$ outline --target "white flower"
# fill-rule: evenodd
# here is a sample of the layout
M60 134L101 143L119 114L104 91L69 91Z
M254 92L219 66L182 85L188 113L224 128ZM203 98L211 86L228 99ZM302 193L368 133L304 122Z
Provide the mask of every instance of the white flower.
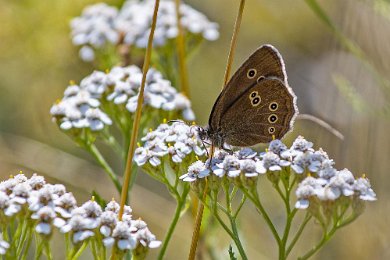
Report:
M99 204L97 204L97 202L91 200L86 202L79 208L85 209L84 210L84 214L83 215L88 223L88 228L93 229L99 226L100 224L100 217L102 213L102 210Z
M281 152L281 157L287 159L292 160L292 158L304 152L310 151L308 152L313 152L312 145L313 147L313 143L309 142L301 136L298 136L294 142L293 143L290 149L286 150Z
M107 125L111 125L112 123L111 119L103 112L98 108L100 105L100 101L93 96L99 91L91 87L91 92L83 88L76 88L74 84L65 90L64 97L61 101L53 106L50 111L55 121L58 121L61 129L66 130L74 128L89 128L93 131L98 131L103 129ZM70 92L69 88L72 88Z
M83 11L82 16L75 18L71 21L73 44L84 46L80 52L80 57L86 61L92 61L94 58L93 48L86 46L90 45L94 47L101 47L108 43L117 43L119 39L119 35L114 26L114 20L117 15L117 9L102 3L97 4L86 7ZM84 48L90 48L86 51Z
M275 153L275 154L279 155L283 152L287 150L287 146L279 140L277 139L275 139L270 142L268 150L271 152Z
M16 185L15 186L11 195L10 196L12 203L16 203L22 205L26 203L28 198L29 198L31 190L32 190L31 186L28 183L24 182Z
M198 178L203 178L209 176L210 172L211 171L207 168L206 167L204 163L200 161L197 161L195 162L189 166L188 171L187 173L179 177L181 179L184 181L188 182L192 182L196 180Z
M150 32L150 26L153 12L154 0L147 0L142 2L126 1L116 20L116 28L120 31L125 34L124 42L129 45L135 45L140 48L145 48L147 43L148 36ZM180 8L181 18L181 22L183 29L193 34L200 35L207 40L213 41L219 38L218 25L209 21L206 16L185 4L181 4ZM174 1L162 1L160 4L153 44L156 46L164 45L168 40L174 38L178 35L175 5Z
M262 159L263 167L271 171L278 171L282 169L281 167L284 167L289 165L291 164L287 161L280 159L278 155L274 153L269 151L262 155Z
M92 62L95 58L95 54L93 48L92 48L88 46L83 46L79 51L79 55L82 60L88 62Z
M52 189L49 185L44 185L40 190L31 192L31 196L28 200L29 206L29 210L35 212L41 209L42 207L47 206L54 208L54 200L59 197L57 196L59 195L54 195Z
M255 177L259 175L259 174L263 174L266 173L266 169L264 168L262 163L259 162L261 161L250 159L242 159L244 160L240 160L240 167L242 171L246 177Z
M118 219L117 220L117 215L115 212L111 211L106 211L101 214L101 220L100 233L104 235L105 237L109 237L111 234L117 223Z
M54 210L64 218L68 219L69 218L72 216L71 213L76 207L77 205L76 200L73 195L72 193L65 193L54 201L55 206Z
M57 217L55 212L52 207L45 206L41 208L36 212L32 214L31 218L34 219L38 220L38 223L35 228L36 232L42 234L47 235L51 234L52 230L52 225L56 226L56 227L60 228L65 225L66 222L61 218Z
M90 221L87 219L82 215L78 214L80 212L73 213L72 211L72 216L68 223L60 228L61 233L66 233L72 231L73 231L73 243L78 243L87 239L92 236L94 236L94 232L90 230Z
M121 250L125 251L126 250L134 249L136 245L136 239L131 233L130 225L126 222L122 221L118 221L112 233L112 237L108 237L104 239L103 240L104 245L107 247L111 247L116 242L117 247Z
M0 243L0 255L5 255L7 250L10 246L10 245L7 241L3 240L3 236L1 234Z
M222 177L227 174L229 178L230 177L236 177L240 174L241 170L240 167L240 163L237 157L233 155L227 155L224 159L222 163L217 163L213 169L213 173L219 177Z
M375 192L372 189L369 180L365 178L358 178L355 182L353 186L354 191L358 193L361 200L370 201L374 201L377 199L376 196Z
M27 183L30 185L33 190L38 190L42 188L46 183L46 182L43 176L39 176L35 172L31 178L27 180Z
M309 198L315 196L322 191L323 187L327 182L326 180L322 179L317 179L313 177L309 176L304 179L301 183L299 183L296 193L298 200L296 204L295 205L296 208L304 209L308 207L309 205Z

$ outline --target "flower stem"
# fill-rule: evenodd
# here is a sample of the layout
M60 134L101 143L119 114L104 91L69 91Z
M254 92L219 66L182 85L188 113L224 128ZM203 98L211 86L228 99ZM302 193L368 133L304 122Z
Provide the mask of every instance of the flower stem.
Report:
M27 257L28 252L32 241L33 233L31 228L28 229L27 239L27 243L24 250L23 254L22 259L26 259Z
M245 253L245 251L240 240L237 227L236 220L232 212L232 202L231 204L232 199L235 194L234 188L232 193L229 192L229 185L225 185L227 186L224 186L225 193L226 207L226 213L229 219L232 230L232 232L234 236L234 240L238 250L243 260L248 259Z
M28 232L30 228L27 222L29 221L25 220L23 224L22 230L22 234L20 236L20 240L19 238L18 245L16 251L16 255L19 256L21 255L26 238Z
M53 258L51 253L49 241L45 241L44 243L45 253L48 260L52 260Z
M245 189L241 189L244 193L254 204L263 217L270 229L275 239L279 246L280 246L281 240L278 234L276 229L273 224L270 218L264 208L258 196L258 193L256 187L250 191L253 193L253 196L250 194Z
M196 216L194 228L192 238L190 250L188 259L190 260L194 260L195 258L196 250L199 238L201 224L203 216L204 207L204 203L206 203L206 199L208 190L208 183L206 178L205 186L204 188L202 202L199 203L197 215Z
M231 216L229 216L230 223L232 228L233 234L235 238L234 239L236 245L241 257L242 257L243 260L247 260L249 258L246 255L245 251L240 240L236 223L235 219Z
M305 227L309 221L312 217L310 214L311 213L306 213L304 220L300 226L296 234L288 247L286 251L286 257L287 257L295 245L303 231Z
M235 49L237 41L237 38L241 24L242 16L245 4L245 0L241 0L237 16L234 27L234 29L231 41L230 50L228 56L227 66L225 72L223 88L222 89L225 87L230 77L230 74L234 56Z
M87 242L83 242L83 243L76 252L72 255L71 259L73 260L77 260L80 256L87 246L88 244Z
M94 239L92 239L90 243L90 245L93 256L95 260L98 259L99 259L97 252L96 245L96 243Z
M38 260L39 260L41 255L42 255L42 251L44 246L44 242L42 239L39 243L38 241L40 240L36 239L36 242L38 245L37 249L35 253L35 259Z
M174 216L170 225L168 229L168 231L165 237L162 247L158 256L158 259L163 259L167 248L173 233L180 218L182 209L186 202L186 198L189 191L189 186L185 188L181 197L177 199L177 204Z
M124 178L121 195L121 200L119 214L120 221L122 218L125 202L126 204L127 199L129 184L131 179L132 171L133 158L136 145L140 121L142 112L142 108L144 99L144 92L146 81L146 77L149 67L151 56L154 33L156 26L157 19L157 15L159 7L160 0L156 0L155 3L153 16L152 20L151 29L149 36L143 67L143 72L141 84L137 102L137 106L135 114L131 138L128 152L127 157L128 155L124 176Z
M122 187L116 175L110 166L99 151L97 147L93 144L89 145L87 145L87 149L95 158L98 162L103 168L108 175L111 180L114 184L116 188L118 191L119 192L121 191Z

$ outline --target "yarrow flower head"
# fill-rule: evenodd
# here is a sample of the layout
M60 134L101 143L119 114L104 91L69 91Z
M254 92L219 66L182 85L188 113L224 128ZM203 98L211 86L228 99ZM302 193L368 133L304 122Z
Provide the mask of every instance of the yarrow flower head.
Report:
M94 199L88 201L78 207L76 200L72 194L66 191L65 185L59 184L47 184L43 176L35 174L29 179L24 174L20 174L0 183L0 215L4 218L19 217L20 221L28 221L32 224L36 233L48 239L55 228L59 229L62 233L71 233L72 243L76 244L85 241L99 233L101 233L102 243L107 246L113 246L109 242L110 240L117 241L117 247L121 250L135 249L138 244L152 248L159 246L161 242L157 240L153 234L146 228L146 223L142 222L147 231L143 232L138 232L139 222L132 219L132 210L130 206L125 205L122 221L118 221L119 208L119 204L113 200L109 202L104 210L101 207ZM9 243L0 238L0 255L4 255L9 246ZM24 214L17 214L22 211Z
M82 80L78 86L74 82L65 90L63 99L54 104L50 111L54 121L56 121L62 130L79 129L89 129L95 132L103 130L107 126L112 125L112 120L104 111L102 104L114 104L117 108L119 113L123 114L123 108L132 113L136 111L139 89L141 85L142 75L141 69L134 65L126 67L115 67L107 73L96 71ZM191 108L191 103L184 95L180 93L171 85L170 81L164 79L161 73L154 69L150 69L147 74L147 78L144 95L144 105L151 108L163 111L179 111L185 120L194 120L195 116Z
M139 1L130 1L132 0L126 2L120 11L116 23L116 29L124 34L124 43L130 45L134 45L140 48L146 48L147 43L150 30L150 26L152 18L154 2L153 0ZM181 4L180 8L181 22L183 29L191 34L200 36L207 40L214 41L219 37L218 26L217 24L209 21L205 15L185 4ZM170 1L161 1L158 14L154 40L154 46L160 46L165 44L167 40L176 38L178 34L176 13L174 1L168 0Z
M53 117L53 120L57 122L62 130L79 129L87 128L96 131L102 130L107 125L111 125L112 123L111 119L104 112L99 109L100 101L92 97L89 92L75 85L71 85L65 90L63 99L52 106L50 112Z
M150 132L140 140L144 142L142 146L138 147L135 151L134 160L139 166L149 163L154 167L155 167L161 164L161 159L166 156L172 159L172 162L176 163L180 163L187 158L205 155L205 150L201 148L201 143L196 137L195 128L187 125L183 122L174 122L171 124L162 124L155 130Z
M83 46L80 50L80 57L86 61L93 61L95 57L94 52L92 48L100 48L108 43L116 44L119 40L119 33L114 27L115 20L118 14L118 10L114 7L109 6L104 3L100 3L89 6L84 9L81 16L74 18L71 22L73 44L79 46Z
M153 0L139 1L133 0L129 0L125 2L120 10L114 7L101 3L89 6L84 9L80 17L76 17L71 21L71 25L73 44L77 46L82 46L79 53L80 57L85 61L89 62L95 60L95 50L103 48L110 44L115 45L122 44L142 48L146 48L152 18L154 2ZM205 15L183 3L180 6L181 23L183 28L187 33L187 37L194 37L203 38L210 41L214 41L219 37L218 24L209 21ZM164 45L171 39L176 38L178 34L176 13L174 0L167 0L160 3L154 40L154 46L158 47Z

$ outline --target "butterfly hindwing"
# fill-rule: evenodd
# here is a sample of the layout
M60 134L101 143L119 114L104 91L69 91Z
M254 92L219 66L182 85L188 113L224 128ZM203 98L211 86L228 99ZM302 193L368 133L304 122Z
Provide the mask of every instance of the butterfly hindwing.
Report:
M272 77L277 78L287 85L287 76L285 70L285 66L282 58L278 51L272 45L263 45L256 50L240 67L232 77L222 92L215 103L209 119L209 125L214 129L218 128L222 117L223 117L226 110L231 104L235 102L235 99L247 90L247 88L256 84L260 77L267 78Z
M236 97L234 102L230 106L226 108L220 122L219 126L224 134L224 139L226 143L235 146L250 146L259 143L266 143L271 141L273 137L279 139L285 135L292 128L292 124L297 113L296 100L296 96L292 91L281 79L272 77L262 79L246 88L240 96Z

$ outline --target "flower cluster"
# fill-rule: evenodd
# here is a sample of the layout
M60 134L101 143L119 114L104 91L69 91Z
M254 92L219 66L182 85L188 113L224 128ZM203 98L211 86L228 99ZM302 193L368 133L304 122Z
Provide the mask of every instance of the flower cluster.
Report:
M80 50L80 57L86 61L91 61L95 59L94 49L101 48L109 43L114 44L123 44L140 48L145 48L147 44L153 12L154 0L139 1L134 0L130 0L125 2L123 6L119 11L114 7L101 3L86 7L81 16L73 19L71 24L73 43L78 46L83 46ZM181 22L184 29L191 34L200 36L207 40L213 41L219 37L218 24L209 21L205 15L185 4L181 4L180 8ZM165 44L167 40L175 38L178 34L176 13L174 0L167 0L160 3L154 39L154 46L161 46Z
M54 119L63 130L87 128L96 131L102 130L106 126L112 124L112 121L108 115L103 112L102 104L111 103L118 106L123 105L129 112L134 113L136 109L139 89L141 84L142 77L142 73L141 69L133 65L126 67L115 67L107 73L96 71L82 80L79 86L73 83L65 90L63 99L52 106L50 112ZM184 119L189 120L193 120L195 116L191 108L190 102L183 94L179 93L171 85L170 81L164 79L160 72L154 69L150 69L147 74L147 78L144 95L144 104L153 108L168 111L176 110L181 112Z
M102 48L107 42L115 44L119 41L119 34L114 28L115 20L118 14L118 10L114 7L109 6L104 3L99 3L94 5L88 6L83 10L82 16L74 18L71 22L73 44L79 46L84 46L80 49L79 56L85 61L93 61L95 57L94 50L90 47L98 48Z
M89 128L93 131L101 130L107 125L111 125L112 123L111 119L99 108L101 104L99 100L93 97L89 91L72 83L65 91L63 99L54 104L50 110L50 113L57 122L62 130Z
M368 180L364 177L355 179L352 173L346 169L338 171L333 167L334 163L322 149L315 151L312 147L312 143L299 136L288 149L280 140L275 140L270 143L269 147L265 153L258 154L249 148L245 148L230 154L222 150L216 151L215 157L209 162L196 161L188 168L188 172L180 177L184 181L193 182L208 176L213 175L221 178L225 176L233 179L239 177L246 179L256 177L261 174L277 172L287 168L292 169L297 176L297 180L303 180L299 183L296 193L298 200L296 204L296 208L308 208L310 200L317 199L324 201L333 201L343 196L347 197L354 196L360 199L369 201L376 200L376 195L372 189Z
M197 138L195 129L193 126L189 126L183 122L174 122L170 124L165 123L158 126L156 130L150 132L141 139L143 142L143 146L139 146L135 151L134 160L139 167L147 163L155 167L161 164L161 158L168 155L172 162L176 163L180 163L189 156L200 156L205 154L205 150L201 148L201 144Z
M22 174L18 175L0 183L0 214L7 218L16 217L20 216L24 221L26 216L30 216L30 221L34 224L35 232L43 236L48 236L52 234L54 226L56 227L63 233L71 233L72 243L77 244L92 237L103 238L101 242L107 247L111 247L115 244L121 250L131 250L138 247L153 248L158 247L161 242L156 240L155 236L149 231L145 222L141 220L133 220L131 215L132 211L129 206L125 206L124 214L121 221L118 220L119 204L114 201L109 202L104 210L93 199L84 203L82 206L78 207L76 200L71 192L67 192L64 186L60 184L47 184L44 177L35 174L29 179ZM8 246L8 242L0 240L0 254L4 254ZM100 236L96 235L100 232Z

